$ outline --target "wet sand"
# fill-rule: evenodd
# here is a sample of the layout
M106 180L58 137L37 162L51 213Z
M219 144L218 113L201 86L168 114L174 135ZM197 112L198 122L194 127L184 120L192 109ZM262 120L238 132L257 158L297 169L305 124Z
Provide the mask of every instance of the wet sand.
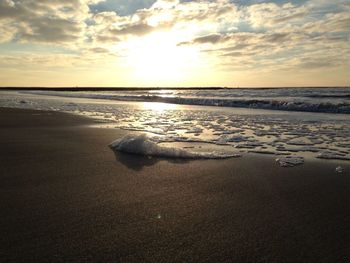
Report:
M350 163L341 164L345 170L341 175L335 172L336 162L322 161L307 161L304 165L292 168L280 168L271 156L246 156L237 159L184 161L149 158L124 154L114 155L107 145L127 132L118 130L91 128L92 120L63 113L8 109L0 109L0 262L215 262L350 262Z

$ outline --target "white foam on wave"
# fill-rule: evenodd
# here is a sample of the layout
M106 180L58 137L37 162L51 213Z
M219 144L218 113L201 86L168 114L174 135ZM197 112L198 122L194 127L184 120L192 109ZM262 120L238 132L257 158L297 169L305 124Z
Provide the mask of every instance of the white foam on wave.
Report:
M216 151L206 152L196 152L190 151L186 149L182 149L173 147L168 147L160 146L149 137L145 134L129 134L113 142L108 146L115 151L141 155L148 156L162 157L171 158L194 159L222 159L236 157L240 157L239 154L223 152Z

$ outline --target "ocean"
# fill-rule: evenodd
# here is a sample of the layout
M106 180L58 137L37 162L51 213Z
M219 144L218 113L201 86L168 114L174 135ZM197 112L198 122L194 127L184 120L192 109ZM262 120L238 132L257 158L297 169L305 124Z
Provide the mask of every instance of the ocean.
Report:
M32 90L0 91L0 106L69 112L94 118L99 122L97 127L123 129L135 135L113 144L117 149L140 154L170 157L190 158L222 158L243 156L247 154L267 154L275 156L281 166L293 166L301 163L306 159L320 158L329 160L350 161L350 88L266 88L262 89L168 89L104 91L62 91ZM169 153L168 148L181 150ZM121 144L130 146L122 148Z

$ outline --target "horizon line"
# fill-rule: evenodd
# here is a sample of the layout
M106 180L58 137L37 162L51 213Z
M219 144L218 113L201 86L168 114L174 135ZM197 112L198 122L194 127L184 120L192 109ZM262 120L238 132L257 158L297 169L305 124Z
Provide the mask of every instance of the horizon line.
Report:
M235 87L219 86L215 86L203 87L199 86L185 87L168 87L164 86L154 87L133 87L111 86L106 87L102 86L4 86L0 86L0 90L21 90L25 89L32 90L53 90L72 91L95 90L153 90L164 89L173 90L182 89L186 90L193 89L216 90L221 89L280 89L303 88L350 88L350 86L344 86L346 85L342 86L260 86L262 87L256 86L239 86Z

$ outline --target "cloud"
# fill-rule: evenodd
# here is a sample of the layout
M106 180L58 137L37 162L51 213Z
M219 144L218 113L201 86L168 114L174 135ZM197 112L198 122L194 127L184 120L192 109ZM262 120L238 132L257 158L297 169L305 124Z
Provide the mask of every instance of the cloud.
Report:
M224 41L225 41L225 37L220 34L211 34L204 36L195 38L191 41L187 42L181 42L178 44L179 46L183 45L198 44L203 44L208 43L213 44L218 43Z
M12 27L12 39L19 41L51 43L64 43L73 42L82 38L86 26L85 21L89 16L89 9L88 5L98 1L76 0L49 0L30 0L22 1L0 0L0 22L1 28Z
M255 4L245 8L245 16L247 20L253 27L257 28L262 27L262 28L271 27L275 27L287 24L288 23L297 23L304 20L308 13L308 9L305 5L299 6L288 3L281 5L274 3L262 3L260 4Z
M8 27L12 27L12 40L23 42L34 42L60 44L75 44L90 40L101 42L110 42L124 40L130 36L142 36L156 31L165 30L171 30L174 26L183 27L190 25L199 27L200 30L215 31L215 29L210 29L211 26L225 26L226 20L230 19L233 21L238 18L236 6L228 1L222 0L218 1L180 2L176 0L158 0L149 9L140 9L130 16L120 16L115 11L100 12L93 14L90 9L91 4L102 2L100 1L74 0L70 1L66 0L61 1L55 0L50 1L46 0L42 0L36 1L32 0L22 1L0 0L0 22L1 28ZM8 35L2 41L8 41L10 37Z
M248 58L244 61L238 60L245 66L253 64L257 67L266 66L281 66L281 62L287 66L300 67L309 69L319 67L341 65L336 61L341 61L348 65L344 57L349 59L350 49L347 44L350 38L350 23L348 5L341 4L333 6L326 13L323 5L313 0L303 5L268 3L260 3L242 7L238 9L240 23L246 23L246 31L239 31L239 24L231 24L231 28L237 27L237 30L220 30L180 42L179 45L195 45L200 47L202 51L213 56L227 58L221 60L222 64L234 66L238 62L237 58ZM327 59L322 59L315 51L328 54ZM304 56L310 56L306 63Z
M61 55L49 56L45 61L45 55L17 55L6 56L6 61L11 65L22 58L22 63L29 65L35 62L46 64L63 65L86 64L86 61L108 61L108 57L115 60L117 56L124 57L129 42L138 42L142 45L144 38L158 32L170 32L174 45L180 48L194 47L218 68L237 70L257 68L271 69L276 68L291 69L302 68L306 70L325 67L349 66L350 57L350 6L347 0L328 1L322 0L296 1L240 1L218 0L188 1L169 0L147 1L117 1L127 11L119 13L111 1L67 0L0 0L0 42L16 42L34 45L50 45L54 51L56 47L63 47L74 52L70 54L63 50Z

